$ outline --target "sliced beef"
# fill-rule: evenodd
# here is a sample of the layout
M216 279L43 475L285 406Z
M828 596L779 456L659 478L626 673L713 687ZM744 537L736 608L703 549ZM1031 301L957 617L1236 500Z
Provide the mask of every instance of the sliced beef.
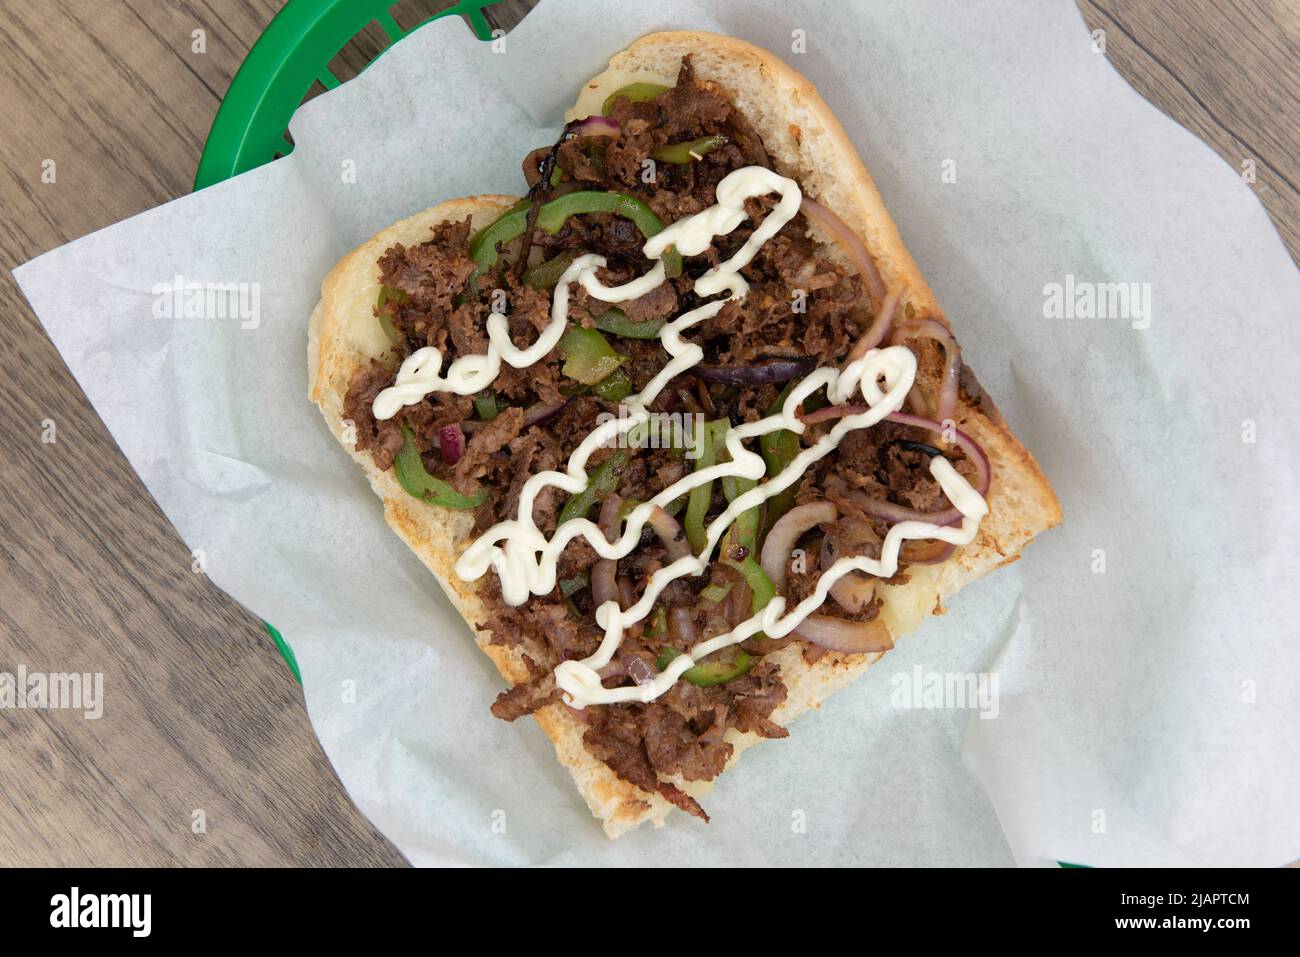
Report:
M508 469L503 469L508 475L508 490L501 508L503 516L517 515L520 495L524 485L531 476L540 472L560 469L563 463L563 448L559 440L544 429L532 428L510 440L509 445L510 452ZM534 519L547 534L554 526L554 517L564 496L559 488L549 485L537 497L534 507ZM550 529L545 524L549 519Z
M725 741L727 702L710 693L710 689L697 687L685 681L679 681L657 701L645 709L643 732L647 754L656 770L664 774L679 774L687 780L710 780L720 773L733 751L732 745Z
M353 374L343 401L342 414L345 421L351 421L355 426L357 450L370 452L378 469L386 470L392 467L396 455L404 445L404 438L397 420L378 421L373 417L372 407L375 397L393 382L393 371L378 360L372 360Z
M501 412L470 437L464 452L454 468L457 476L464 477L482 477L492 469L492 459L520 434L523 421L523 409L512 407Z
M747 675L728 684L728 689L734 697L735 727L742 732L752 732L766 738L780 738L788 736L788 731L770 719L771 712L786 700L787 690L780 677L779 670L772 662L763 662Z
M935 437L913 427L886 421L870 429L855 430L844 436L837 449L835 472L855 487L876 498L884 498L906 506L924 511L936 511L948 507L948 501L937 481L933 479L929 467L929 454L909 448L908 443L931 443ZM963 470L963 462L957 462L958 472Z
M461 222L446 222L433 227L433 236L429 241L410 247L398 243L380 256L379 265L383 285L399 291L409 300L395 309L394 324L408 340L422 344L437 344L435 330L445 328L445 317L455 309L456 300L465 294L467 283L476 266L467 253L471 222L468 217Z
M678 299L674 287L669 283L663 283L650 292L635 299L617 304L611 304L606 308L617 307L631 322L638 323L674 317L678 312Z
M709 818L697 801L671 783L660 780L647 755L637 715L632 709L597 707L589 709L592 713L589 728L584 734L584 744L592 754L602 761L622 779L647 792L660 794L676 806L707 822Z
M491 707L492 715L507 721L512 721L535 712L543 707L561 700L561 692L556 686L553 674L549 673L539 678L518 684L500 693Z

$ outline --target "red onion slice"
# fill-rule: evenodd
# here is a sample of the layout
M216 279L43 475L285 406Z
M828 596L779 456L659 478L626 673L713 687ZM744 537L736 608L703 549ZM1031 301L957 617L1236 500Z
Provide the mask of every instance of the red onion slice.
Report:
M800 536L815 526L836 520L838 509L831 502L819 501L796 506L782 516L769 531L761 551L760 564L778 592L783 592L787 579L787 565L792 552Z
M855 344L846 357L844 366L865 356L867 352L876 347L887 337L898 309L901 298L907 287L906 283L900 283L890 289L872 323Z
M866 514L894 524L907 521L918 521L945 527L961 521L962 515L954 506L931 512L926 512L885 500L873 498L864 492L852 487L840 493L846 499L854 503Z
M616 677L623 677L627 675L627 669L628 661L626 656L620 654L615 656L612 660L598 670L597 668L597 674L602 681Z
M669 559L673 561L692 554L688 540L680 523L662 507L656 506L650 512L648 523L654 530L667 551Z
M830 650L851 654L889 650L893 646L892 638L884 624L877 619L865 622L843 620L819 614L808 615L791 634ZM832 502L812 502L797 507L786 513L772 528L763 547L761 565L779 592L785 587L787 560L800 535L815 526L835 519L839 512Z
M807 617L792 634L826 649L846 654L856 654L887 651L893 647L893 640L886 625L878 617L868 621L853 621L834 618L823 615L815 614Z
M752 615L753 597L753 592L747 581L743 580L734 584L727 597L726 616L729 624L733 627L748 619Z
M620 597L617 576L617 560L602 557L596 561L591 570L591 587L594 604L597 609L609 601L618 601ZM618 539L620 532L619 512L622 505L622 498L616 494L610 493L602 504L598 518L598 525L608 541L613 542Z
M569 130L577 136L605 136L610 137L620 135L620 124L612 117L601 115L594 115L570 125Z
M860 571L853 571L835 581L829 590L830 596L848 613L859 613L866 608L874 596L876 578ZM838 557L833 553L831 548L832 532L823 539L820 557L820 566L823 572L831 566Z
M624 650L619 650L609 663L596 671L602 681L612 678L630 677L638 685L643 685L655 679L656 672L646 661L638 655Z
M459 424L454 424L441 427L439 431L440 452L443 459L448 465L455 465L460 459L465 449L465 436Z
M912 548L912 542L907 542L900 551L900 561L909 565L943 564L956 550L957 545L936 539Z
M730 385L757 385L787 382L811 372L816 367L816 359L774 359L748 366L725 367L721 366L697 365L690 371L706 381Z
M627 673L639 687L654 681L657 673L654 668L639 656L631 655L627 665Z
M886 293L885 284L875 263L861 237L829 209L805 196L801 203L801 210L807 219L817 224L835 240L861 275L873 307L878 311L883 311L883 303Z
M929 419L908 413L894 412L886 417L891 421L926 429L937 434L943 439L948 439L950 434L955 442L972 461L976 468L976 480L972 485L981 496L986 497L991 486L991 466L987 453L977 441L962 430L954 428L947 429L941 420Z
M548 403L537 402L525 411L522 425L525 429L531 426L541 424L555 416L567 406L573 398L569 397L556 402Z
M689 645L694 642L696 632L692 609L684 605L677 605L669 609L667 617L669 634L677 644Z
M897 345L910 338L929 338L941 343L945 357L945 363L941 378L940 392L935 417L940 421L951 418L955 409L958 396L961 361L960 348L949 330L941 323L931 318L911 321L895 329L890 341Z
M631 578L625 575L623 576L618 576L616 580L619 598L621 607L625 609L630 608L635 602L635 594Z

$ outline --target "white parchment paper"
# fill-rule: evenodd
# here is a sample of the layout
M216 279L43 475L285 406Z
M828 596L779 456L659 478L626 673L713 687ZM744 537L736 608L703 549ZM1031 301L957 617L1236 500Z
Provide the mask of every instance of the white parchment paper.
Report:
M298 111L291 157L54 250L16 271L36 313L143 480L219 587L280 628L297 653L312 723L353 799L414 863L868 864L1155 863L1278 864L1300 857L1297 451L1292 433L1300 296L1296 271L1252 190L1205 146L1136 95L1097 51L1072 2L621 3L545 0L495 53L453 19L432 24L396 46L363 75ZM519 190L523 153L552 139L579 85L636 36L663 27L730 32L774 50L814 80L845 125L963 341L966 357L1059 490L1067 525L1036 542L1019 563L970 588L853 687L793 726L790 740L753 750L707 799L712 825L685 818L608 843L532 722L499 723L486 710L501 682L431 578L383 524L380 506L306 398L305 327L325 272L347 250L396 219L448 197ZM178 276L197 282L257 284L258 320L156 319L154 287ZM1044 317L1045 286L1075 281L1148 283L1150 321ZM922 674L996 673L999 714L895 708L890 693L918 667ZM791 51L794 30L804 30L806 53Z

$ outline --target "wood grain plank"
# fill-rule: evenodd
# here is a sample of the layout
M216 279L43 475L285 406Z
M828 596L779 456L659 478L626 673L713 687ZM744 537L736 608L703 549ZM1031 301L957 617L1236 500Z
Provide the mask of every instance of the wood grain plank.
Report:
M0 404L4 409L0 466L0 668L104 673L105 716L92 721L72 712L0 710L0 864L394 865L403 859L350 804L312 733L298 689L256 620L192 570L189 552L142 487L27 308L6 269L0 287ZM0 141L5 187L0 194L0 254L7 268L68 240L188 192L197 158L222 92L273 6L218 3L155 10L161 5L62 0L44 5L7 4L0 20L0 89L5 90L5 134ZM209 27L207 59L196 58L190 48L191 13ZM56 182L41 182L41 162L56 160ZM207 833L192 832L194 810L206 812ZM57 425L55 443L41 442L43 421Z
M1106 30L1106 54L1137 91L1202 139L1239 172L1245 160L1255 160L1256 183L1252 184L1296 262L1300 263L1300 131L1300 3L1295 0L1196 0L1174 3L1127 0L1080 0L1080 9L1090 28Z

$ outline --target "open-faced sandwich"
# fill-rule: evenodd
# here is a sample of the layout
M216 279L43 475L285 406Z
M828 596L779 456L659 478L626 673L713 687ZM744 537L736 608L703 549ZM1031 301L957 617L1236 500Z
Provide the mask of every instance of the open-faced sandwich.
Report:
M673 31L641 38L584 87L560 140L523 158L527 195L453 199L390 227L344 258L326 278L309 336L310 395L384 501L387 521L436 575L510 686L491 707L501 719L533 714L611 837L678 807L707 821L698 798L747 745L787 735L786 724L853 679L967 583L1016 558L1031 537L1061 520L1052 489L963 362L954 331L903 245L873 183L837 120L809 82L766 51L724 36Z

